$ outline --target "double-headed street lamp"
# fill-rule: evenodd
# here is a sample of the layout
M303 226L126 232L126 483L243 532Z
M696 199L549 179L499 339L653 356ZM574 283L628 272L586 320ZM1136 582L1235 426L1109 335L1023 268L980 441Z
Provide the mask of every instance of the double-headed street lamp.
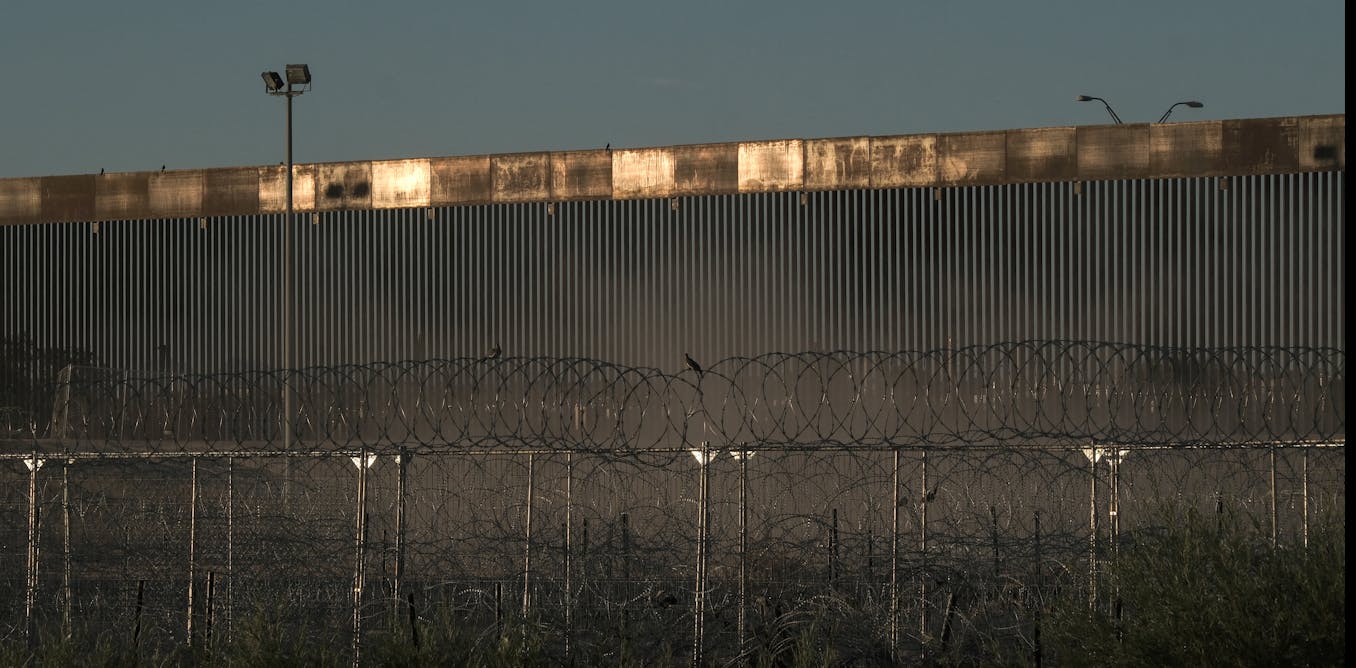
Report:
M283 298L282 331L283 361L284 369L290 370L294 368L293 347L295 311L293 281L293 239L294 229L292 123L292 99L310 89L311 77L308 64L288 64L285 69L286 80L275 71L264 71L261 76L266 85L266 93L286 97L286 214L283 239L283 273L282 288ZM283 442L284 449L290 449L294 433L294 413L291 380L285 377L283 392L284 429Z
M1115 124L1123 124L1121 119L1105 100L1099 97L1083 95L1079 95L1074 99L1080 102L1097 101L1102 103L1113 120ZM1178 106L1185 106L1198 109L1204 107L1203 103L1193 100L1173 103L1156 122L1161 123L1165 122L1174 109Z

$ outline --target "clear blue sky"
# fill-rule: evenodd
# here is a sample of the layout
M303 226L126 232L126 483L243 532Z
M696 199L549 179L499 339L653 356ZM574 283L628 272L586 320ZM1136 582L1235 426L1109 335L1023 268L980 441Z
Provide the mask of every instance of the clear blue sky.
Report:
M297 100L295 151L297 162L678 144L747 139L978 130L1110 122L1100 105L1072 101L1080 93L1106 97L1127 122L1155 120L1172 101L1200 99L1205 109L1177 108L1174 120L1345 113L1345 6L1340 0L1281 2L823 2L502 2L478 4L445 1L109 1L7 0L0 14L0 67L5 85L0 111L0 177L267 164L283 159L283 101L266 95L258 73L299 61L311 65L315 88Z

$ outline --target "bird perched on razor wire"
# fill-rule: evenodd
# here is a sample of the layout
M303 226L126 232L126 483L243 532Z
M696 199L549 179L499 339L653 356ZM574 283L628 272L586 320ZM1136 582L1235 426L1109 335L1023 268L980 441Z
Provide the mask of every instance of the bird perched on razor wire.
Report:
M703 373L703 369L688 353L684 353L685 362L687 367L693 371L700 377Z

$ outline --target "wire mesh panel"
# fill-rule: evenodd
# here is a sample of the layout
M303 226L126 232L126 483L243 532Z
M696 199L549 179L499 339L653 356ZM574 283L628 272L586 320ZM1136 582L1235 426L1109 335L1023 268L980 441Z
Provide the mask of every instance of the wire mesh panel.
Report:
M360 451L355 455L122 457L104 454L47 459L36 478L37 556L33 609L25 609L25 556L6 561L7 636L22 635L26 625L113 637L147 652L188 644L213 647L270 625L297 641L354 649L420 626L450 624L482 644L530 633L539 647L553 656L603 657L624 650L634 656L771 656L811 632L844 659L871 661L943 651L967 657L997 644L1030 652L1039 609L1050 592L1080 591L1105 606L1113 605L1115 591L1105 572L1118 553L1183 517L1244 518L1258 535L1296 546L1307 541L1311 525L1345 521L1344 448L1315 446L1202 448L1047 447L727 449L708 444L691 451L614 453L571 451L512 453ZM8 501L7 544L26 545L28 502Z

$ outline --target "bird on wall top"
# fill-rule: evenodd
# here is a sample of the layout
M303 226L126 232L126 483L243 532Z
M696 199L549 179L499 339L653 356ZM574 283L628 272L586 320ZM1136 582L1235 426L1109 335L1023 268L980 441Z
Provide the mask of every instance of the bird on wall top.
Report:
M702 375L703 371L702 367L687 353L684 353L684 357L687 367L695 372L700 376Z
M606 144L605 149L606 151L610 151L610 142Z
M487 359L496 359L500 357L502 353L501 347L496 343L486 354L484 358Z
M99 174L104 176L105 172L104 168L101 168Z
M166 170L166 165L164 165L162 164L160 171L163 172Z

